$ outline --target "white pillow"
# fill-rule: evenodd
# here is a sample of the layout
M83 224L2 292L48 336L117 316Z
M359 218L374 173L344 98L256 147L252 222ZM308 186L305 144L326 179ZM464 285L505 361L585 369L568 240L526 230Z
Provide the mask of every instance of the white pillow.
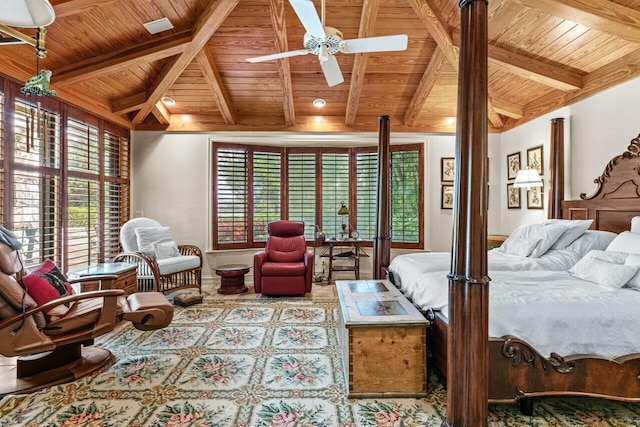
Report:
M556 242L552 245L551 249L564 249L581 236L590 227L594 220L575 220L553 219L543 222L543 225L558 225L565 226L566 230Z
M510 243L509 240L522 239L536 242L536 246L532 250L528 256L534 258L539 257L548 251L553 244L559 239L566 230L566 227L558 225L528 224L518 227L506 240L500 248L507 247L502 251L508 253Z
M640 235L640 216L636 216L632 218L631 222L631 226L630 231L634 233L639 233Z
M614 251L630 253L640 254L640 233L633 233L629 231L624 231L617 236L606 249L608 251Z
M169 227L142 227L134 229L137 239L138 250L155 256L154 244L161 242L172 241L173 239Z
M180 254L177 243L172 240L170 241L165 241L159 242L154 244L155 253L157 259L164 259L176 257L180 256Z
M612 263L593 257L584 257L568 271L576 277L584 280L600 284L616 289L621 288L637 273L640 266L634 266Z
M607 251L597 250L591 250L582 258L595 258L609 263L620 264L620 265L624 264L629 254L622 252Z
M505 241L500 248L503 253L525 257L527 257L531 252L538 244L538 240L527 239L519 237L514 237L514 238L505 240Z
M593 249L604 251L608 246L617 236L617 234L608 231L596 230L587 230L577 239L566 248L578 254L582 257L583 256Z
M627 282L626 287L638 290L640 290L640 270ZM625 261L625 265L634 266L638 266L640 269L640 254L630 254Z

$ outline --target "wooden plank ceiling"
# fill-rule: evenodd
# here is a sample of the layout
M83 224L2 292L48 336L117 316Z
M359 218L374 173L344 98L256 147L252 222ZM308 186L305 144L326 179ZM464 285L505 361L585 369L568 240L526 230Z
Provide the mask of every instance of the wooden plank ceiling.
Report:
M51 85L62 99L132 129L165 129L171 131L291 130L296 131L376 131L378 115L390 114L392 130L410 132L455 132L458 49L460 33L458 0L326 0L326 25L340 29L346 39L407 33L409 39L407 51L360 54L335 54L346 82L328 88L315 55L298 56L269 62L249 63L246 58L302 48L304 30L288 0L51 0L58 17L48 28L47 57L40 61L41 68L53 70ZM500 132L637 76L640 72L640 0L490 0L489 5L489 130ZM35 73L35 51L29 45L0 45L0 72L22 82ZM149 34L141 24L167 16L175 28L155 35ZM323 97L328 104L321 110L312 106L313 98ZM160 99L166 95L177 100L174 106L164 105ZM33 35L34 29L23 29L24 34ZM320 12L320 0L313 1Z

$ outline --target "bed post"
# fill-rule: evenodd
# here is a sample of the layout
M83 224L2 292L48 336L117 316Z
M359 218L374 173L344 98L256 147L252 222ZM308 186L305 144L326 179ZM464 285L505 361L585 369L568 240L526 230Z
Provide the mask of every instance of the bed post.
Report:
M390 261L390 155L390 119L388 115L380 115L379 119L378 165L377 178L377 200L378 214L376 220L376 230L374 242L374 254L373 279L383 279Z
M555 118L551 120L551 143L550 164L549 201L548 218L553 219L562 219L562 214L561 203L564 199L564 118Z
M447 415L443 426L454 427L482 427L488 424L488 364L489 358L488 335L488 309L489 279L487 275L487 161L487 91L488 61L487 0L461 0L459 4L461 11L461 30L459 58L454 196L454 229L451 270L449 276L449 317L447 362Z

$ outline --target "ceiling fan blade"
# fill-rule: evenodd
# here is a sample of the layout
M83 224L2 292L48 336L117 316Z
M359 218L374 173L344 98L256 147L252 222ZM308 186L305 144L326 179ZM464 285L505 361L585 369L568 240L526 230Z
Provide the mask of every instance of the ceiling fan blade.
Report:
M401 35L396 35L344 40L344 46L341 51L344 53L358 53L371 52L394 51L399 51L406 50L408 41L408 37L405 33Z
M340 69L339 65L335 56L331 55L326 61L320 61L321 66L328 85L330 87L337 85L345 81Z
M323 25L312 1L310 0L289 0L290 3L295 12L308 34L316 37L325 38L326 36Z
M290 51L261 56L257 57L247 58L246 61L253 63L261 62L290 57L294 56L305 55L311 52L306 49L299 49L301 50Z

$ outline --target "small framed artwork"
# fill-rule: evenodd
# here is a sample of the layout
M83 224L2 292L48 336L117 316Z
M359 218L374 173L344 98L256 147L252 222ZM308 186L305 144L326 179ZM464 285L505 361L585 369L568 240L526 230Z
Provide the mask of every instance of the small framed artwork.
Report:
M543 145L537 147L531 148L527 150L527 164L529 169L536 169L539 175L542 176L544 171L543 162Z
M517 209L521 208L521 188L515 187L513 183L507 183L507 201L508 209Z
M452 157L442 157L441 160L441 182L454 182L455 164L455 159Z
M543 187L531 187L527 192L527 209L543 209Z
M453 192L454 187L451 185L441 185L441 209L453 209L454 190Z
M520 152L515 153L507 155L507 171L508 175L507 178L508 180L515 179L520 168L521 159Z

